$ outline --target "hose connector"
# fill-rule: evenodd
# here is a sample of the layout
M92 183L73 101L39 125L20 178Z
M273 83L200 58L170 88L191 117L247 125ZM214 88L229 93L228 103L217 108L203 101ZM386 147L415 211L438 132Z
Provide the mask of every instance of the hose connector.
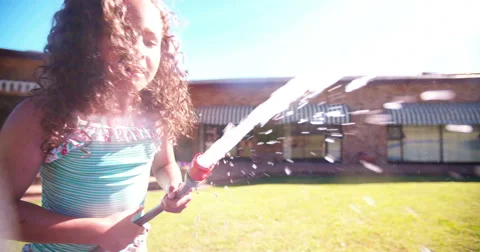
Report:
M190 178L196 181L203 181L207 178L208 178L211 173L213 169L214 165L213 165L209 167L205 167L201 166L198 162L198 157L202 155L204 153L197 153L194 157L190 165L190 167L188 171L188 174Z

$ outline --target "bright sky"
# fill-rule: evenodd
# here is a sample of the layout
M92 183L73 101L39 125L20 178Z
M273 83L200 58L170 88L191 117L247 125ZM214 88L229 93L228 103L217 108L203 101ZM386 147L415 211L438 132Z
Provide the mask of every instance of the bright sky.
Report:
M185 63L192 79L293 76L305 71L313 71L319 75L328 69L340 68L346 75L380 73L461 72L480 72L480 27L477 15L480 5L479 0L460 0L454 1L430 0L226 0L165 0L185 24L179 32L186 58ZM45 43L53 13L59 8L62 0L50 0L35 1L27 0L0 0L0 48L41 51Z

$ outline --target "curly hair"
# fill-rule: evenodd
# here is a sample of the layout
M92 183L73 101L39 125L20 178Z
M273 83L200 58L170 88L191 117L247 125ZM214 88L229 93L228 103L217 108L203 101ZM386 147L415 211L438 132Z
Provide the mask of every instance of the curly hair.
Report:
M189 137L197 120L189 94L188 84L186 80L187 72L181 69L179 46L175 38L170 32L169 22L174 16L161 1L151 0L158 9L162 19L161 59L157 73L148 86L139 92L130 84L120 85L106 78L109 69L101 52L101 40L106 38L109 49L114 50L121 60L119 64L119 71L114 74L117 80L129 78L129 69L139 68L135 61L135 43L137 36L135 27L128 21L125 0L65 0L61 8L54 16L53 23L44 52L47 57L45 63L38 68L36 79L40 87L31 94L40 98L43 115L42 127L48 137L41 147L46 153L65 140L67 135L76 127L77 119L72 113L75 111L86 115L108 113L127 109L120 106L119 90L133 97L138 104L142 113L149 116L157 135L166 137L174 143L182 136Z

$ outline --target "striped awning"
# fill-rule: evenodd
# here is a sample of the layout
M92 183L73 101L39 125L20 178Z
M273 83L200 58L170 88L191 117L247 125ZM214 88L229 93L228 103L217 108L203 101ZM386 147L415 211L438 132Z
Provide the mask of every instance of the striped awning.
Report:
M37 83L33 82L20 81L10 80L2 80L4 79L0 80L0 90L1 92L14 93L27 93L31 90L39 87Z
M252 112L255 106L209 106L207 107L200 107L196 109L197 114L199 118L199 122L203 124L218 125L226 125L230 123L237 124L244 118Z
M406 103L399 109L386 109L386 111L391 117L391 124L400 125L448 125L446 124L465 125L480 124L480 103L447 103L425 104L410 104Z
M276 120L283 124L307 122L307 121L313 124L320 124L339 125L351 122L350 121L349 112L348 108L346 104L308 104L304 106L299 108L291 107L272 120Z

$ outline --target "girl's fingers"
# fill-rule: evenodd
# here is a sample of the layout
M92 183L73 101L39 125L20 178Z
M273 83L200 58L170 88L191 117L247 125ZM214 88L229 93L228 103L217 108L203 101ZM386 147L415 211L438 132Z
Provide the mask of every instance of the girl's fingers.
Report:
M170 210L179 209L183 210L186 206L191 200L192 198L190 194L188 194L183 197L179 199L172 199L164 198L164 201L166 208L165 210L170 211Z

